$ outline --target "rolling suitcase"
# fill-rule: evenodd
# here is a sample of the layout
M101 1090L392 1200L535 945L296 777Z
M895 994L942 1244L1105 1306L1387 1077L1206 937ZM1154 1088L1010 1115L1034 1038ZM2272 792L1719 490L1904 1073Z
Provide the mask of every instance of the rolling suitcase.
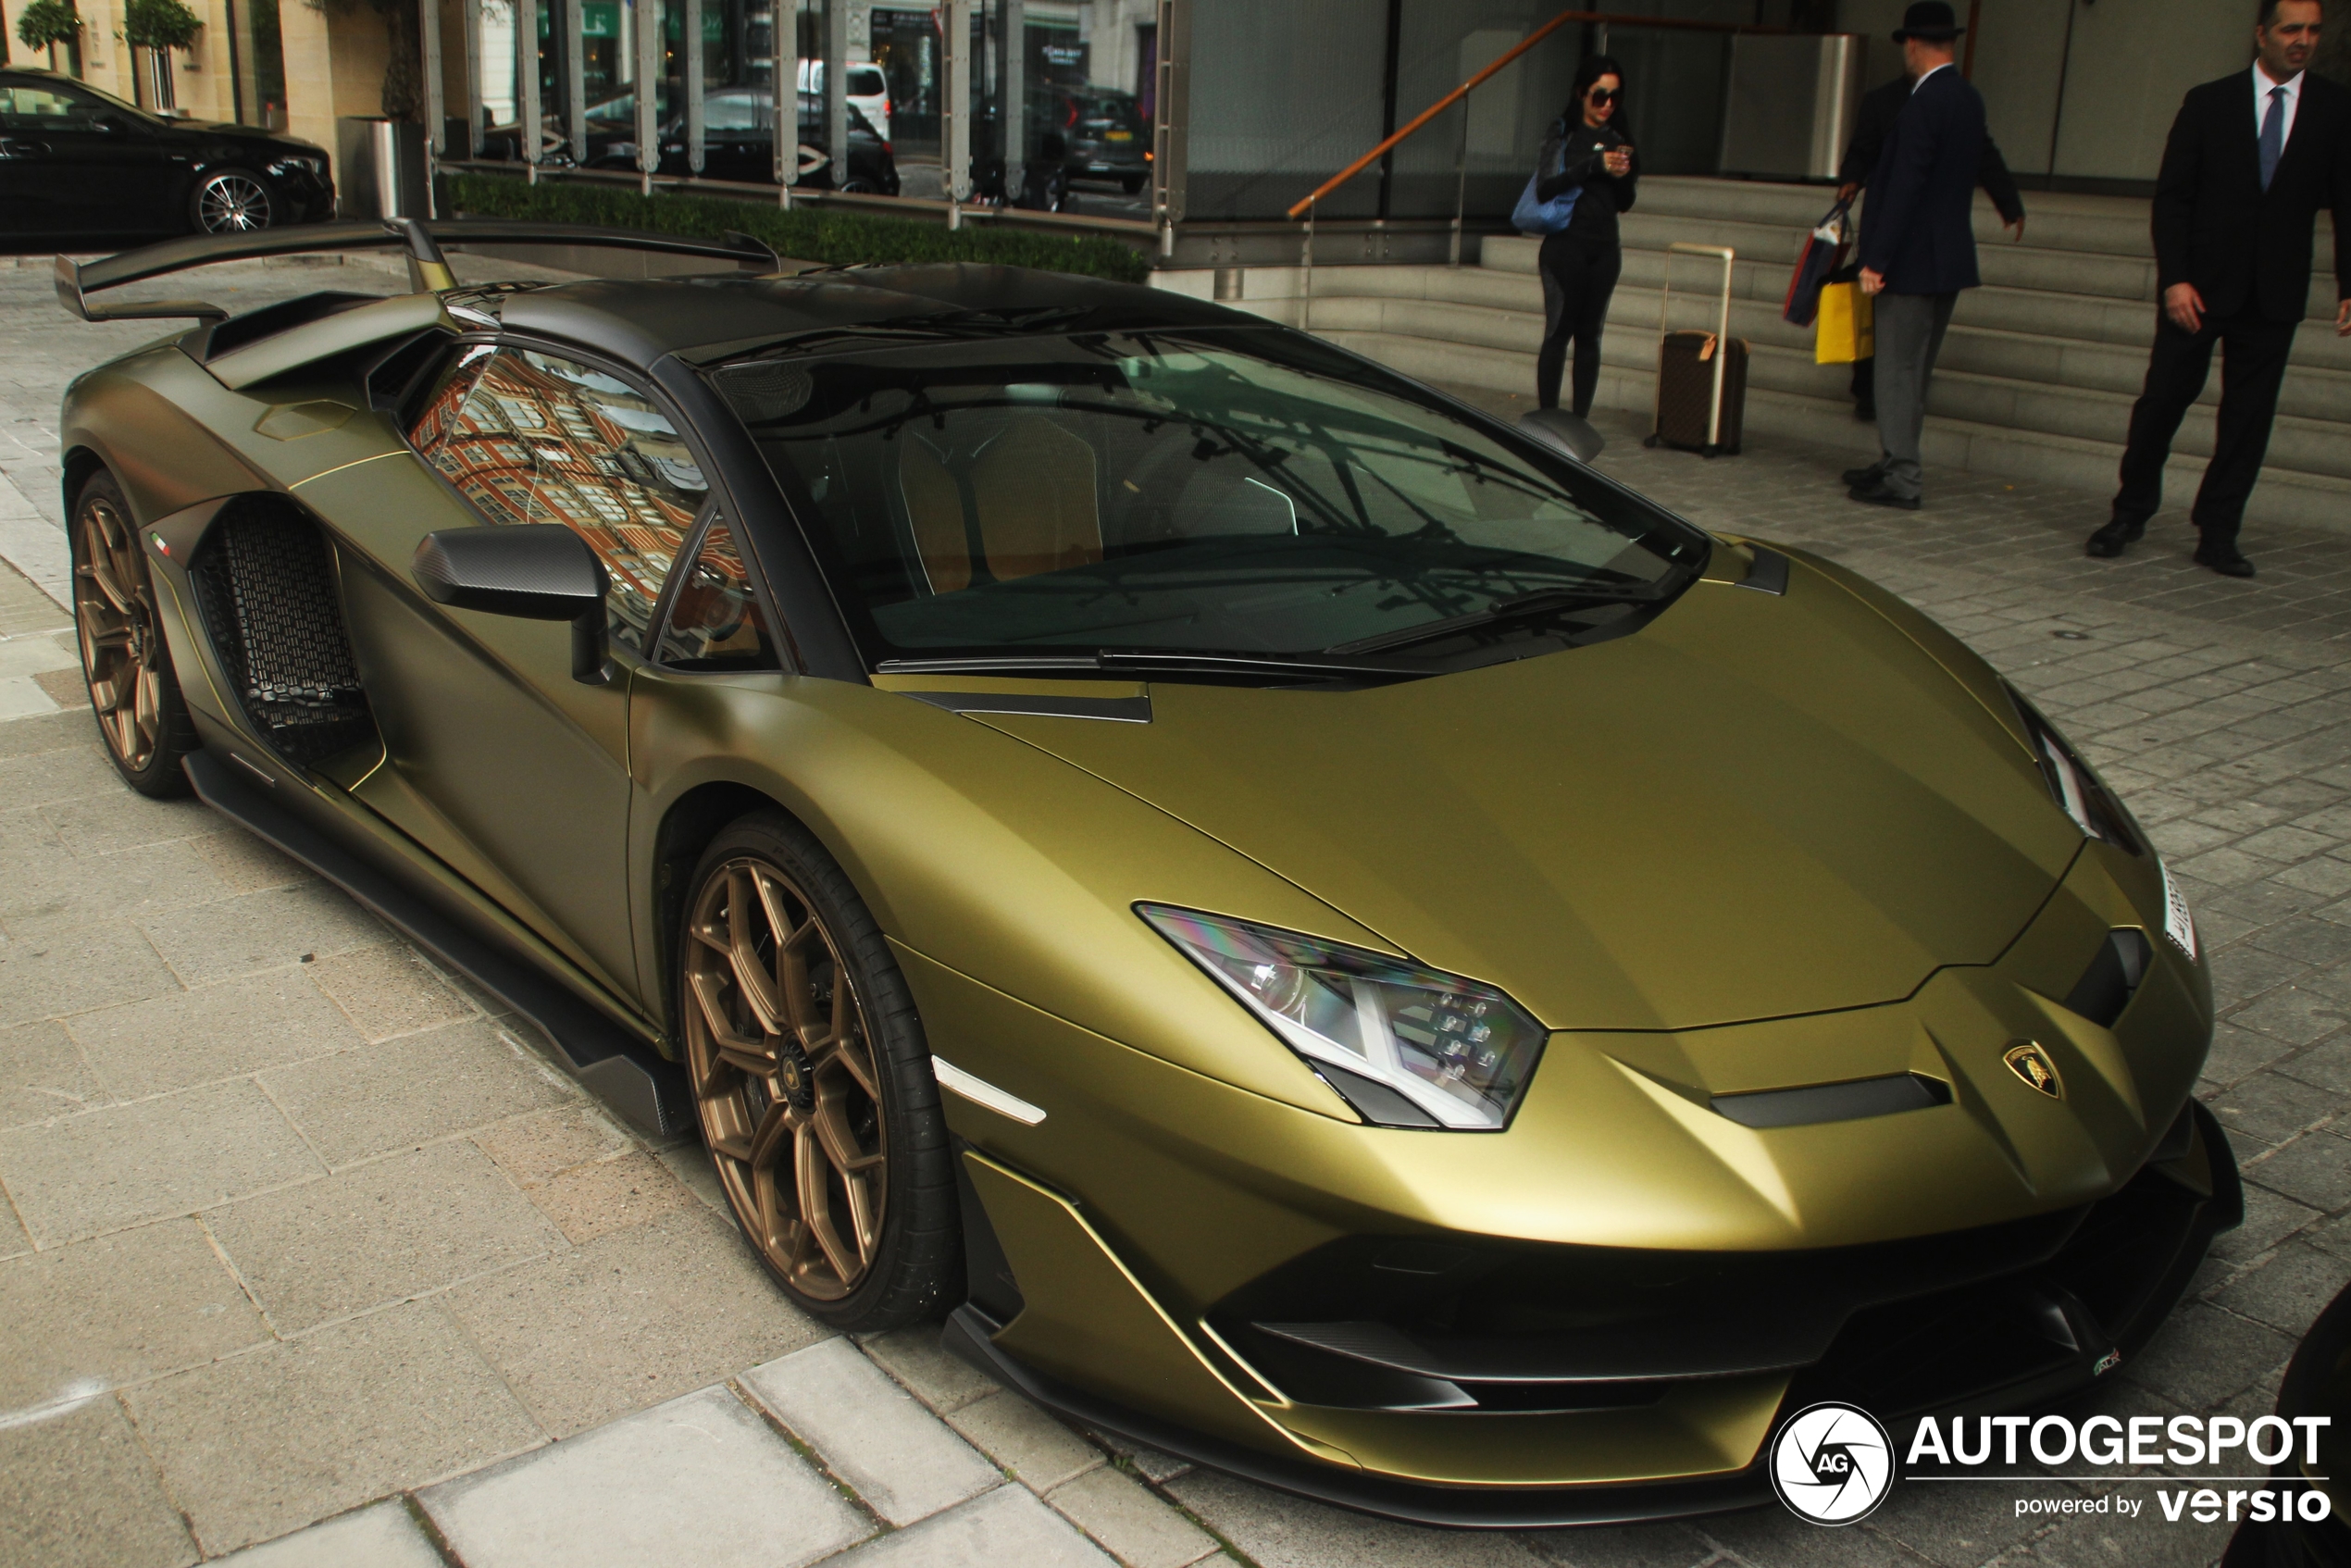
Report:
M1748 344L1727 334L1735 253L1730 248L1673 243L1668 248L1666 275L1661 295L1660 354L1653 429L1643 444L1695 451L1709 458L1741 451ZM1723 261L1722 298L1716 331L1666 330L1673 255L1676 253L1712 255Z

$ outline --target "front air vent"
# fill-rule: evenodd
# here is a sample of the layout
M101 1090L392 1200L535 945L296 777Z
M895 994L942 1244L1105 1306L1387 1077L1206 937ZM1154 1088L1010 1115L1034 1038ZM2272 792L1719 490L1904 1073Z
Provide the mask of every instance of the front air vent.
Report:
M2152 956L2151 945L2143 932L2133 927L2111 930L2061 1005L2104 1028L2111 1028L2126 1008L2147 972Z
M1748 1127L1771 1128L1859 1120L1948 1104L1952 1101L1949 1087L1940 1080L1919 1074L1899 1075L1788 1089L1714 1096L1710 1103L1717 1114Z
M378 736L341 615L340 596L328 545L317 524L288 500L268 494L230 500L207 529L189 570L202 619L248 722L271 749L290 762L308 766Z

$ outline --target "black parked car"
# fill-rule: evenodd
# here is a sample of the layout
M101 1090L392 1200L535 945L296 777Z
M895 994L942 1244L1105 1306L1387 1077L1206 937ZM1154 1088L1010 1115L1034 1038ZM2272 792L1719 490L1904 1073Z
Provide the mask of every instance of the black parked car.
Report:
M11 236L162 235L184 232L230 233L331 218L335 201L328 153L313 144L254 127L165 119L69 78L44 69L0 68L0 207Z
M774 183L773 99L766 86L748 85L707 90L704 102L705 178L757 183ZM635 170L637 162L634 92L623 92L591 106L586 114L589 131L586 168ZM849 177L843 190L896 196L901 189L891 148L852 103L849 115ZM821 190L833 188L823 99L814 93L799 95L800 186ZM676 177L690 173L681 96L665 81L657 93L656 107L662 120L661 175ZM557 116L546 118L545 161L561 167L571 164L570 145ZM483 156L496 160L516 157L516 126L493 127L485 140Z
M1080 178L1114 180L1130 195L1139 193L1150 178L1152 137L1134 94L1116 91L1088 89L1055 93L1051 107L1056 129L1065 140L1071 171Z

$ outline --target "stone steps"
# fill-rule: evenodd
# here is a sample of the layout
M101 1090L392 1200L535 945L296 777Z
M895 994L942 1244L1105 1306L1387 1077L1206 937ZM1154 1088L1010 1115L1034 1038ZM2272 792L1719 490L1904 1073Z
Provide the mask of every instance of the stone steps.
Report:
M2112 493L2121 453L2120 442L1972 420L1943 413L1931 414L1921 442L1932 492L1934 469L1957 469L2057 483L2096 494ZM1326 328L1317 335L1417 379L1524 394L1533 387L1533 352L1470 347L1432 338ZM1745 417L1748 432L1832 447L1872 459L1879 450L1874 427L1851 418L1849 404L1757 383L1764 366L1760 354L1751 364ZM2287 469L2267 467L2248 505L2249 517L2351 533L2351 478ZM2209 414L2196 410L2184 424L2167 471L2167 495L2182 504L2193 497L2209 445ZM1654 406L1654 370L1606 355L1597 399L1600 406L1646 414Z
M1446 339L1476 346L1522 349L1540 337L1543 313L1538 281L1481 275L1481 269L1432 268L1425 292L1407 293L1394 288L1409 279L1383 279L1377 291L1314 298L1314 329L1354 330ZM2076 389L2094 399L2119 397L2125 420L2129 402L2138 394L2146 365L2146 345L2084 342L1958 323L1946 339L1941 370L2017 381L2043 391ZM1760 358L1784 355L1803 367L1808 379L1786 389L1835 399L1848 381L1848 367L1814 365L1812 333L1783 320L1776 303L1734 300L1731 331L1748 341ZM2316 421L2340 420L2351 407L2351 369L2292 364L2281 397L2281 414ZM1606 354L1643 355L1660 319L1660 295L1657 290L1620 287L1611 302ZM1676 294L1670 325L1710 330L1716 319L1711 301ZM2199 401L2217 405L2220 377L2213 376ZM2351 465L2351 442L2345 442L2337 461ZM1283 317L1296 324L1294 303Z
M1928 414L1927 461L2110 492L2156 322L2146 201L2027 192L2027 240L2012 243L1980 194L1976 214L1984 286L1962 294L1945 348ZM1874 429L1851 418L1848 367L1815 364L1811 331L1784 321L1779 310L1806 233L1833 198L1823 187L1685 178L1644 180L1639 206L1623 219L1624 264L1611 312L1599 399L1605 406L1644 412L1653 404L1655 339L1670 242L1730 244L1735 251L1730 330L1751 343L1748 423L1753 429L1873 454ZM1373 266L1247 268L1240 273L1240 305L1297 325L1311 285L1311 330L1413 375L1500 391L1529 393L1543 317L1537 240L1489 236L1476 266ZM2296 336L2254 516L2310 522L2351 532L2351 342L2334 336L2331 248L2322 235L2308 321ZM1715 267L1704 258L1673 258L1673 327L1711 327L1716 319ZM2213 446L2218 369L2175 441L2178 471L2191 482ZM1210 294L1205 274L1160 273L1161 284Z

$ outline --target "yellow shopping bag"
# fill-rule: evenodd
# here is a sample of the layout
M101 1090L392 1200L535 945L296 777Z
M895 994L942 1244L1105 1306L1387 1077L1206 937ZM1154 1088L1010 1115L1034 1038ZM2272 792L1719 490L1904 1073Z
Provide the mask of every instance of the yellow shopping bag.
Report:
M1851 363L1857 359L1873 357L1873 302L1854 281L1823 285L1816 324L1816 364Z

